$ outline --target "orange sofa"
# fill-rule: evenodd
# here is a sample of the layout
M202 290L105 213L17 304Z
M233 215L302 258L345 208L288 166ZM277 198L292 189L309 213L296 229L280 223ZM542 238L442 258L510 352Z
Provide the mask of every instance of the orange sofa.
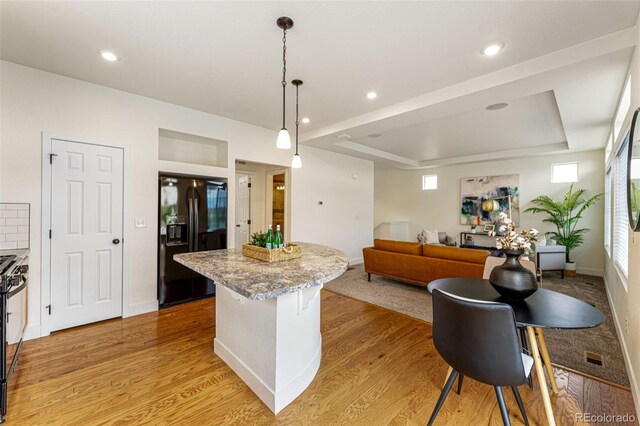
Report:
M482 278L486 258L490 255L489 251L427 244L387 240L375 239L373 247L363 248L364 268L370 282L372 274L417 284L425 285L434 280L442 278L459 277L465 277Z

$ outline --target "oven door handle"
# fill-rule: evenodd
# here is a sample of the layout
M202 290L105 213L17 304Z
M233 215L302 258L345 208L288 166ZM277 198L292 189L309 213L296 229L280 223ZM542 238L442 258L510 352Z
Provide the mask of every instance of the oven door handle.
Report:
M7 298L11 298L12 297L26 288L27 284L27 280L23 281L21 285L16 288L12 290L7 293Z

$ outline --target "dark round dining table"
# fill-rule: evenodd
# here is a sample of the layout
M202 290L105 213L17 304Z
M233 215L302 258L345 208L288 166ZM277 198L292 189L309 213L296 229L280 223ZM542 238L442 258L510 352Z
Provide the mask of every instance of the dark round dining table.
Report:
M546 289L541 288L525 300L517 302L505 299L492 287L488 280L473 278L446 278L432 281L428 286L429 293L436 289L458 296L476 300L498 302L509 304L514 311L517 325L521 327L531 326L539 328L576 329L591 328L599 325L605 320L602 312L587 303L570 296Z
M503 298L492 286L488 280L476 278L446 278L432 281L428 286L429 293L436 289L460 297L483 301L504 303L510 305L514 312L517 326L524 329L523 334L523 345L528 341L540 387L547 420L550 426L555 426L555 421L543 367L544 362L554 394L558 392L547 346L541 329L579 329L590 328L600 325L604 320L604 316L601 311L589 304L567 295L546 289L539 288L534 294L521 301L514 301Z

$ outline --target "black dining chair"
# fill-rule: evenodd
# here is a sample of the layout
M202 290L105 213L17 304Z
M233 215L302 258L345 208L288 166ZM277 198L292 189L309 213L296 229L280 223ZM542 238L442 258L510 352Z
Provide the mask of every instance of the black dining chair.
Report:
M504 425L511 425L505 402L502 387L507 386L511 387L525 424L529 425L525 409L517 387L526 383L533 365L533 358L522 353L518 338L513 309L507 304L474 300L458 297L434 288L433 294L433 339L435 347L441 356L453 369L443 389L429 421L428 425L432 425L458 375L461 374L494 387Z

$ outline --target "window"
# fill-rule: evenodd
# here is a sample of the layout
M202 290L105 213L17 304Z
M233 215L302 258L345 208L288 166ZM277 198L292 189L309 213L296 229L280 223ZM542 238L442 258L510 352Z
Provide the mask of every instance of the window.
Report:
M631 103L631 95L630 76L626 82L615 117L614 122L614 132L613 137L616 141L618 137L626 116L629 110Z
M622 274L627 278L628 268L628 229L627 190L626 186L627 180L627 161L628 133L621 145L616 156L614 164L614 215L613 222L614 229L613 238L613 259Z
M565 163L563 164L553 164L551 167L551 183L559 183L578 182L578 163Z
M611 256L611 193L612 189L611 184L611 167L606 171L605 178L605 197L604 204L605 202L604 211L604 243L605 249L609 256Z
M213 184L207 181L206 195L207 193L207 228L208 232L214 232L222 229L226 229L227 225L227 193L225 185Z
M613 144L613 135L612 131L609 135L609 136L605 149L605 163L607 162L611 153L612 148Z
M423 175L422 178L422 189L425 190L433 190L437 189L437 175Z

